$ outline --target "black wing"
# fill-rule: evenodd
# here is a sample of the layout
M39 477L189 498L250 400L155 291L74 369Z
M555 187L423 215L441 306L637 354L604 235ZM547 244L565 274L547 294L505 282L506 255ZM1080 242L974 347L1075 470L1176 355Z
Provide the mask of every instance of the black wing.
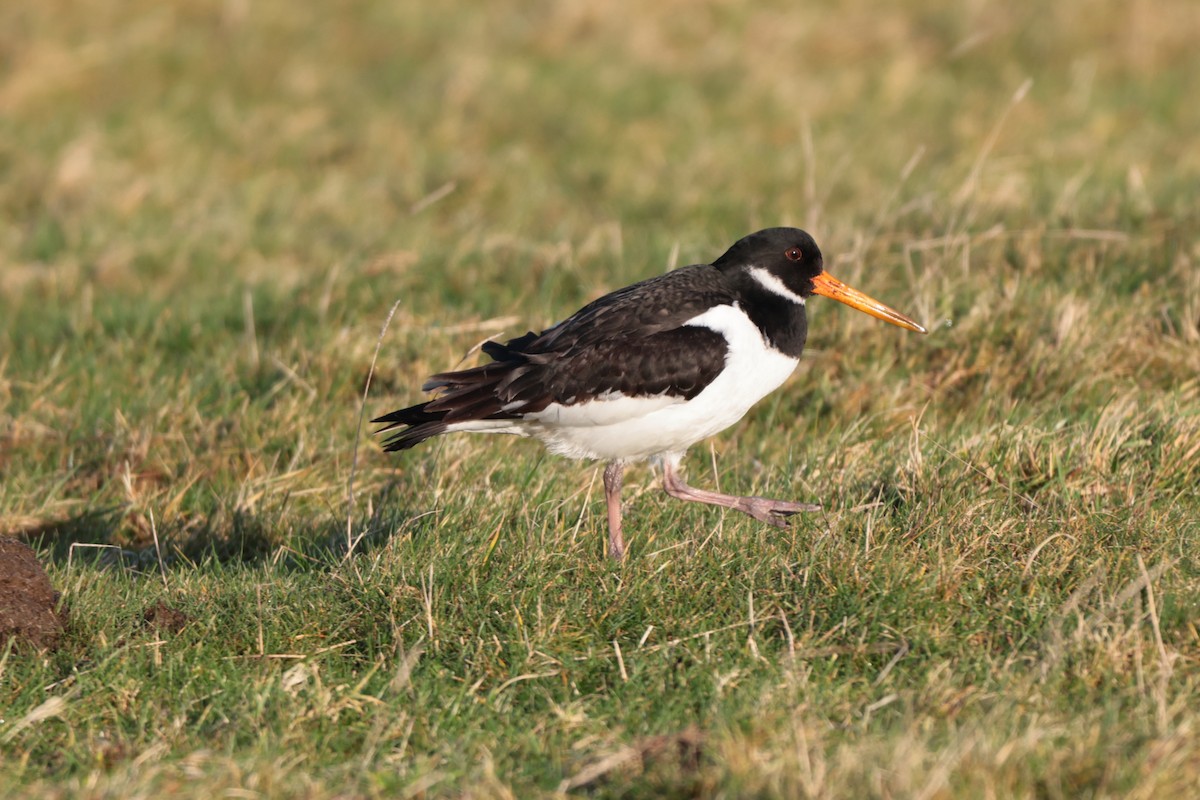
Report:
M585 306L570 317L532 338L530 334L508 342L505 347L516 347L528 354L557 354L621 337L636 338L674 329L714 306L733 303L736 297L725 276L710 265L694 265L639 282L604 296Z
M441 391L436 399L377 418L372 422L386 423L385 431L401 425L410 426L384 443L387 450L404 449L447 430L448 426L462 421L515 419L543 410L552 403L571 405L619 393L626 397L670 395L689 400L705 388L724 367L728 346L723 336L711 329L683 324L714 306L734 303L734 294L721 273L709 266L691 266L649 279L601 297L562 322L539 334L531 332L504 343L488 342L482 348L494 361L476 368L433 375L423 386L424 391Z

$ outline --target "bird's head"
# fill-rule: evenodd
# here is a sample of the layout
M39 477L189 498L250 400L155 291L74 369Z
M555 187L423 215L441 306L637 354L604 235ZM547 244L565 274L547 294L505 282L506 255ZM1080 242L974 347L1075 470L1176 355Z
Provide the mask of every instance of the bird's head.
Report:
M813 294L823 295L895 325L924 334L926 329L908 317L834 278L824 270L822 254L812 237L801 229L780 227L765 229L742 238L714 262L714 266L726 273L740 272L767 292L799 304Z

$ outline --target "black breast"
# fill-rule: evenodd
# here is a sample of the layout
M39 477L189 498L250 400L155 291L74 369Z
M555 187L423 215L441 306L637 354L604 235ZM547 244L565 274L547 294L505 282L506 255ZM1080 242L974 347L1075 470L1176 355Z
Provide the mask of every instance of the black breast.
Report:
M739 287L739 300L741 307L763 334L770 345L783 354L795 358L799 358L805 346L807 334L807 324L804 306L769 291L748 277Z

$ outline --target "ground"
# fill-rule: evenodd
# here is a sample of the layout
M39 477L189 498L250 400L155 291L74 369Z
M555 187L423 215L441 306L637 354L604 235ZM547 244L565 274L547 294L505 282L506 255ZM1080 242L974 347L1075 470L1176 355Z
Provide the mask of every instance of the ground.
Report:
M1054 4L739 0L291 3L280 0L44 0L0 5L0 532L32 547L49 580L33 579L41 614L69 614L57 643L0 645L0 797L671 797L1187 797L1200 782L1200 187L1199 5L1192 0L1063 0ZM929 326L918 337L818 297L811 302L809 346L794 376L731 429L694 448L683 463L692 485L823 504L783 532L730 512L670 501L644 466L626 473L626 562L607 562L602 491L596 465L550 458L532 440L455 436L387 455L361 420L417 401L429 373L478 362L481 341L545 327L606 292L678 265L711 260L743 234L777 224L812 232L832 274Z

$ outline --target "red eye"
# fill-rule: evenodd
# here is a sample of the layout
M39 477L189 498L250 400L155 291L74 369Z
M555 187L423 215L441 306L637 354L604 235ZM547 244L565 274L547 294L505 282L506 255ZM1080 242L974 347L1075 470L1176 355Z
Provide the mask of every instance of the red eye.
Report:
M803 252L798 248L791 248L785 252L785 257L790 260L795 261L801 261L803 258Z

